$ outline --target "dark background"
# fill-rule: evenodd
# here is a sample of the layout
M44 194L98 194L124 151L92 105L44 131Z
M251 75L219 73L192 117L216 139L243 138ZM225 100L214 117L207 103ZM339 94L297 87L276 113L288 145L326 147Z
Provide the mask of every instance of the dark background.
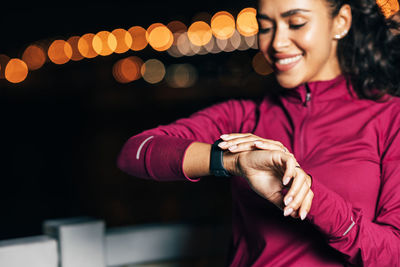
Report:
M0 110L1 118L0 145L1 151L0 208L1 212L0 231L0 240L40 234L43 220L87 215L106 220L108 227L146 223L171 222L230 222L230 195L229 180L206 177L199 183L181 182L158 183L129 176L121 172L116 166L116 159L123 144L129 137L146 129L171 122L217 102L232 98L254 98L263 95L266 79L252 71L251 60L257 50L252 50L174 58L164 52L157 52L148 47L142 51L117 54L58 65L48 62L40 69L29 73L26 80L18 84L12 84L3 79L0 80ZM212 14L225 9L235 15L242 9L254 5L252 1L160 1L130 1L92 2L75 0L51 5L40 3L10 3L0 11L1 38L0 53L20 58L25 48L31 43L41 40L66 39L71 36L119 28L127 29L136 25L146 28L154 22L168 23L173 20L180 20L189 26L200 11ZM189 63L196 67L199 75L198 83L189 88L171 88L163 81L155 85L151 85L141 80L126 84L117 83L112 75L112 67L115 61L134 54L145 60L152 58L160 59L164 64Z

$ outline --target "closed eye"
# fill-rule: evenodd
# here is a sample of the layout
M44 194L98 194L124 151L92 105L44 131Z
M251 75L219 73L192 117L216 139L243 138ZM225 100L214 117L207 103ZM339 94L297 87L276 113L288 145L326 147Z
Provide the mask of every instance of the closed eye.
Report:
M271 28L259 28L259 33L261 34L265 34L270 32L271 30Z
M290 25L290 28L293 29L299 29L307 24L307 22L300 24L294 24Z

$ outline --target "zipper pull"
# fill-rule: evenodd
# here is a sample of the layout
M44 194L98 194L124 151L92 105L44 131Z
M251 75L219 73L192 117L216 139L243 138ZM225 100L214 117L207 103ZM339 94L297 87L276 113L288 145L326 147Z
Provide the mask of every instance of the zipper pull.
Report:
M305 83L306 92L306 96L304 104L304 106L307 106L308 103L311 99L311 91L309 87L308 83Z

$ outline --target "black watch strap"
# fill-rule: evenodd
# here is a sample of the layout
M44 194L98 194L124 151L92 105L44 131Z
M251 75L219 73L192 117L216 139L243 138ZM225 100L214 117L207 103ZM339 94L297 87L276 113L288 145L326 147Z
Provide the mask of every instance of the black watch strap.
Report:
M220 177L229 177L231 176L228 171L224 168L223 161L223 153L224 151L217 145L222 142L224 140L220 139L213 144L211 148L210 161L210 171L212 175Z

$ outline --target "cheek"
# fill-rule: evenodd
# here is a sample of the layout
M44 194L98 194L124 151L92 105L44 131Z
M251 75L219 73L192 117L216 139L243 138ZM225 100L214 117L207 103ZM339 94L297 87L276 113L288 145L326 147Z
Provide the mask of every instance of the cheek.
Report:
M271 38L268 37L264 35L259 35L258 38L258 43L259 49L264 55L267 59L269 61L268 51L270 47L271 43Z
M331 44L329 36L329 30L321 27L312 27L304 32L298 39L298 45L310 56L321 58L325 58L329 53Z

